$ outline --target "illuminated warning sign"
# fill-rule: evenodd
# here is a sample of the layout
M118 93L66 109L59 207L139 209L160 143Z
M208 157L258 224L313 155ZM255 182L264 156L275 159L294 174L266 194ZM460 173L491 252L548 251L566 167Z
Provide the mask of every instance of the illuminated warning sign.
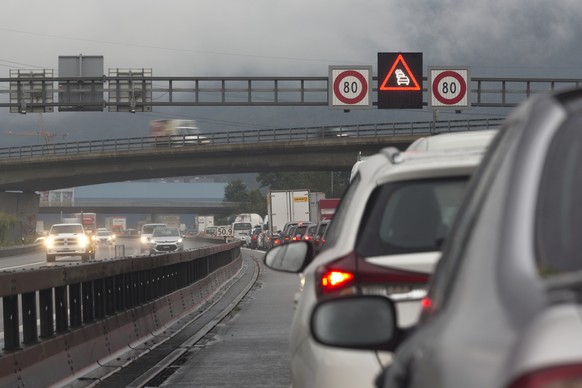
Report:
M423 69L422 64L422 53L378 53L378 109L422 109L423 105L422 90Z

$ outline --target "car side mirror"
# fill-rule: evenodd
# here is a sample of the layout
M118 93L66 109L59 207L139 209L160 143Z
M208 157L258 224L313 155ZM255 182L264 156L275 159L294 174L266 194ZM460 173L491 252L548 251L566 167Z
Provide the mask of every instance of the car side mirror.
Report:
M311 316L310 328L314 339L321 344L334 347L365 350L379 350L394 351L405 336L405 332L397 328L397 315L394 302L387 297L376 295L354 295L350 296L325 300L316 305Z
M300 241L274 247L267 251L264 257L264 262L267 267L279 271L284 272L299 273L310 263L313 258L313 250L312 245L304 241Z

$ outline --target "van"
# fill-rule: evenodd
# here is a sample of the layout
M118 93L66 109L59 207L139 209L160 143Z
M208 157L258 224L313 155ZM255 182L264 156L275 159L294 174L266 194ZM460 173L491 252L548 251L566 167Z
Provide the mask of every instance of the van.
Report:
M233 238L236 240L245 240L246 237L252 229L253 228L251 222L245 221L241 222L235 222L232 224L232 228Z

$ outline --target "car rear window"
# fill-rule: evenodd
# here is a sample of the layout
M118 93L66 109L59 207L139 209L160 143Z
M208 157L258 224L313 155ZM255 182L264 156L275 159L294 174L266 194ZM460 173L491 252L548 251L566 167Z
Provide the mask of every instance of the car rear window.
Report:
M552 141L547 155L540 185L536 220L537 264L539 274L544 277L549 277L553 275L578 271L582 270L582 261L579 256L582 251L582 239L579 234L582 229L582 133L580 129L582 125L582 118L574 118L564 124Z
M252 227L251 223L234 223L233 228L235 230L247 230L252 229Z
M448 233L462 200L469 176L450 178L400 182L386 184L375 189L368 201L359 231L356 252L365 257L370 257L395 254L438 251Z

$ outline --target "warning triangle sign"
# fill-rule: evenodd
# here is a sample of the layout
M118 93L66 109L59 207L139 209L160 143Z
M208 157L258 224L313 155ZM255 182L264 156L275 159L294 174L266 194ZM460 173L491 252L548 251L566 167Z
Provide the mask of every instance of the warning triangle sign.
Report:
M406 62L401 54L399 54L391 68L388 72L379 89L382 91L417 91L421 90L420 86Z

